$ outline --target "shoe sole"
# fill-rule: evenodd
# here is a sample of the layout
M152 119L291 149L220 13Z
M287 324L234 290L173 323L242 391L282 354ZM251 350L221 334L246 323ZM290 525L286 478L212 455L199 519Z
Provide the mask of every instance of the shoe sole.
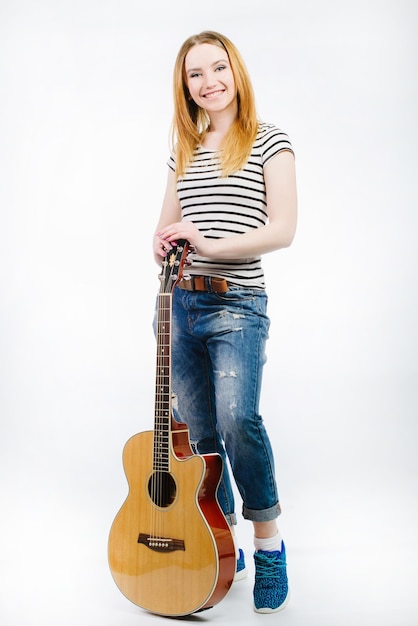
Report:
M234 577L233 582L238 582L247 578L248 572L246 566L245 568L241 570L238 572L236 572Z

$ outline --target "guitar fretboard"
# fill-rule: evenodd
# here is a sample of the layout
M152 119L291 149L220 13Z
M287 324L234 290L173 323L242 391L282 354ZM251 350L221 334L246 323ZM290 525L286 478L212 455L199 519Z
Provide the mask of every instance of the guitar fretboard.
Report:
M167 294L158 294L157 340L156 381L154 429L153 471L170 471L169 462L171 419L171 353L170 349L171 343L171 304L172 298L171 293Z

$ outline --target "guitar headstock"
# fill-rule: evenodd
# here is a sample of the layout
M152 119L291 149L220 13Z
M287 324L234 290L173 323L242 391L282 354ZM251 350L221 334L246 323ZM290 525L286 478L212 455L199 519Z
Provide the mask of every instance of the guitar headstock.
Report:
M171 293L178 281L182 279L184 265L185 265L189 249L189 244L187 240L179 240L168 253L162 263L162 270L159 276L160 282L160 293Z

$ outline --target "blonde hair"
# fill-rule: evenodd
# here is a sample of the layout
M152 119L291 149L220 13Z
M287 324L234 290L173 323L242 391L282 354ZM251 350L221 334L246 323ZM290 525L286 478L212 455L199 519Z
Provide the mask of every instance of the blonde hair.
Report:
M236 85L238 110L236 119L224 139L221 147L220 158L222 174L226 176L241 169L247 161L257 134L258 124L254 95L249 75L238 49L228 38L214 31L205 31L199 34L189 37L183 44L179 50L175 64L173 78L174 111L171 137L173 150L175 145L176 171L177 177L183 176L197 146L203 139L209 127L209 119L204 109L198 106L190 97L185 70L185 58L190 49L199 44L208 43L220 47L227 53Z

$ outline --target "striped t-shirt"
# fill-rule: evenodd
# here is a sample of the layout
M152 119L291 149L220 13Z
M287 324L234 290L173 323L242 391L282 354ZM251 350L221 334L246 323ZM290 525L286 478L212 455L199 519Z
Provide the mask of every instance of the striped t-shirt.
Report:
M196 148L193 160L186 171L184 176L177 181L177 191L182 213L182 220L193 222L205 237L217 239L243 233L266 224L268 217L263 166L280 151L287 150L293 151L288 136L274 125L260 122L257 135L249 159L242 169L226 177L219 176L220 169L218 152L209 150L200 146ZM261 257L243 258L231 260L216 260L199 256L198 253L191 255L192 264L188 270L189 275L203 275L221 277L234 284L246 287L264 289L265 285ZM167 163L171 169L175 170L175 162L173 154Z

